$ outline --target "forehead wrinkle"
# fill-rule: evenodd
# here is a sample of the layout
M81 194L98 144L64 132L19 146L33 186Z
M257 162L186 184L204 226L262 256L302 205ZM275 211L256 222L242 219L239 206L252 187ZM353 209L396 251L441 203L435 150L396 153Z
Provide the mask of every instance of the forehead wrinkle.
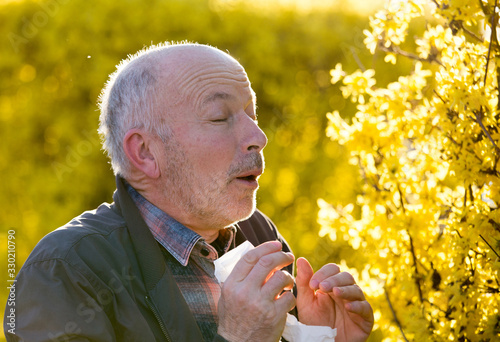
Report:
M187 65L178 69L177 74L179 75L178 80L178 86L181 90L189 86L192 82L199 78L203 79L217 73L228 75L228 78L247 80L246 74L243 68L238 68L238 70L235 70L234 65L230 65L217 62L207 62L207 63L191 65Z
M225 71L215 71L201 73L191 78L189 82L182 82L184 83L178 87L183 92L188 93L192 93L201 85L212 84L216 81L223 83L237 82L243 86L250 86L250 82L248 81L247 76L239 77L234 73L229 72Z
M185 95L192 94L201 83L207 80L209 81L218 79L221 80L226 79L232 81L243 82L249 84L249 82L245 71L240 65L227 62L228 61L214 61L212 62L197 63L191 64L187 63L176 65L174 70L171 70L171 79L179 91Z
M216 85L228 86L231 88L237 88L241 87L243 89L250 88L250 83L246 77L238 79L232 77L228 77L224 74L217 73L217 76L213 78L208 77L208 78L194 81L181 91L186 99L190 101L194 107L200 109L203 105L207 103L207 99L215 94L211 89ZM236 96L221 90L219 93L227 93L232 99ZM216 101L216 98L212 99Z

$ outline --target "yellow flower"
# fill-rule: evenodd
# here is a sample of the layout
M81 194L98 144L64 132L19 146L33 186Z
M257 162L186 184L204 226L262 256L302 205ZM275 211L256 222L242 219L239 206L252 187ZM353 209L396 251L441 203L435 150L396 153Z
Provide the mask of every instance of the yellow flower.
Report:
M372 68L363 72L362 73L359 69L352 74L344 77L343 82L345 86L341 87L341 90L345 98L352 96L361 100L364 101L363 93L369 93L371 88L376 84L376 80L372 77L375 75L375 71Z
M331 81L332 85L336 83L344 77L346 76L346 73L342 70L342 66L341 63L337 63L339 64L336 64L335 68L330 71L330 75L332 76Z

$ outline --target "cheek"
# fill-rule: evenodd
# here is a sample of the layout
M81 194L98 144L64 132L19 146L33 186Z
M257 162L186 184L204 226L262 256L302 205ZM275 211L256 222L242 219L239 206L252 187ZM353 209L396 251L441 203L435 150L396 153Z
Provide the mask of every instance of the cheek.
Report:
M209 171L213 174L227 173L232 163L235 158L236 152L234 141L230 139L196 139L190 147L190 153L189 153L191 161L196 168L202 172Z

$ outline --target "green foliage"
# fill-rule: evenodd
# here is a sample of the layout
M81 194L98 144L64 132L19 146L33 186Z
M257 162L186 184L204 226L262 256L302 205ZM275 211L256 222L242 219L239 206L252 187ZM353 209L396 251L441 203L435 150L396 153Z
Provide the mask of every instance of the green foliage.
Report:
M357 103L357 112L350 124L336 112L328 114L330 122L327 133L334 140L346 147L353 163L359 166L364 183L355 203L334 206L320 200L319 220L322 225L321 235L329 235L333 241L345 241L355 250L348 258L358 259L357 272L376 312L377 323L388 340L437 341L498 341L500 337L500 220L498 207L500 203L499 143L500 137L499 42L497 37L499 8L496 0L465 1L422 1L388 2L386 8L371 19L364 43L371 52L394 64L410 59L415 65L408 75L382 87L377 78L381 70L373 69L346 74L339 63L332 72L333 82L343 80L342 94ZM426 30L417 36L410 35L407 30L423 20L427 22ZM405 43L411 37L414 44Z
M334 11L302 13L289 10L263 11L241 5L221 7L208 0L127 0L122 2L97 0L49 0L45 1L19 1L0 4L0 30L2 39L0 53L0 134L2 138L0 168L3 180L0 184L2 209L0 245L7 246L6 231L16 229L17 265L19 269L36 243L47 233L84 211L92 209L104 201L110 201L115 181L96 134L98 118L96 99L108 76L121 59L149 44L173 40L188 40L211 44L231 53L245 66L258 96L259 120L270 141L265 150L267 170L261 180L261 189L258 195L259 206L274 220L297 254L308 257L316 267L328 260L334 262L343 248L332 248L318 236L316 199L320 197L330 201L352 202L357 178L355 169L347 165L344 150L323 135L328 122L323 114L332 107L345 109L346 116L355 108L342 98L337 87L331 87L329 71L332 61L356 68L356 58L366 62L370 55L362 50L361 32L366 24L361 19ZM6 248L2 247L0 257L6 261ZM5 304L6 292L5 288L0 294Z

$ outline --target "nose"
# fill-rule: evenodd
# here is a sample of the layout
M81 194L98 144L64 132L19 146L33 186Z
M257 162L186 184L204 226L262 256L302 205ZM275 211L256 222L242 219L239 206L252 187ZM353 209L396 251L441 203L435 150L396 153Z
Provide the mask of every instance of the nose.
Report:
M258 125L256 120L254 120L247 115L245 115L243 129L243 141L242 148L244 149L243 153L250 152L260 152L267 144L267 137L260 127Z

